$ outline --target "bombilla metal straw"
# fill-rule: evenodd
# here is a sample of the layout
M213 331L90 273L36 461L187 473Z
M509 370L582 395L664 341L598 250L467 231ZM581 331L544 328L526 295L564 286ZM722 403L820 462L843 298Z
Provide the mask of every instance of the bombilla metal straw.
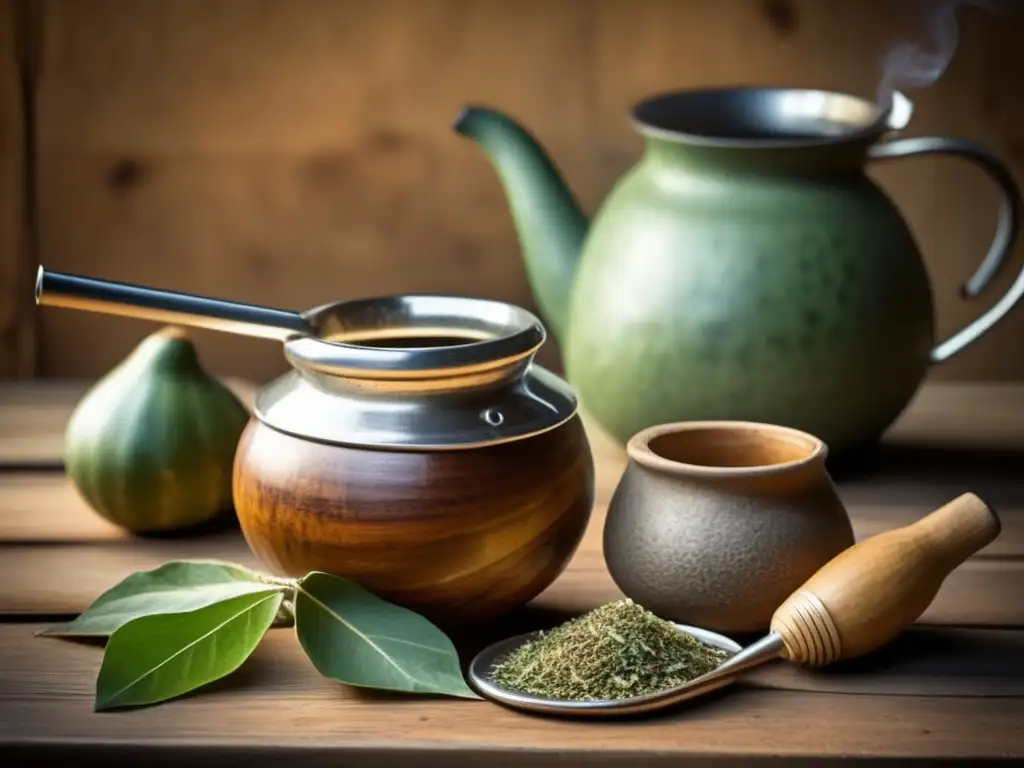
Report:
M718 667L702 676L692 681L687 685L705 685L723 679L731 678L745 671L753 668L772 660L780 658L785 648L782 638L779 634L773 631L745 648ZM670 697L671 692L665 692L666 697Z
M244 304L184 293L160 290L136 285L50 271L39 266L34 294L37 304L84 310L124 316L164 323L184 325L283 341L297 334L318 335L316 330L300 313L272 308Z

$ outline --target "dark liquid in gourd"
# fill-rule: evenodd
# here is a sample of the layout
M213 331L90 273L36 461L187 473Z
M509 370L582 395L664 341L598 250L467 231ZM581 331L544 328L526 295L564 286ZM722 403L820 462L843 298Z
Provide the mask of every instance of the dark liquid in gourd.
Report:
M355 338L344 340L348 343L365 347L380 348L425 348L463 345L478 341L478 339L456 336L426 336L422 337L412 336L395 336L397 337L362 339Z

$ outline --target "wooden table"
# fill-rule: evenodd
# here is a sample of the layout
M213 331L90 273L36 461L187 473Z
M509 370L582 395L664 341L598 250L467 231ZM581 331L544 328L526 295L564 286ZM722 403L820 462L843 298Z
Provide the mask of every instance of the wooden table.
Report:
M486 702L423 699L360 693L321 678L302 654L291 630L274 630L238 673L191 696L146 709L93 714L91 696L102 653L98 647L32 636L46 622L76 614L105 589L131 572L172 559L214 557L256 565L236 530L180 540L137 540L119 533L84 506L62 473L59 459L63 426L84 385L48 382L0 385L0 752L6 766L41 757L145 765L507 765L608 765L731 764L744 757L763 763L823 762L828 758L1024 758L1024 457L1024 387L1004 385L927 385L887 437L875 467L837 480L860 538L912 521L967 489L977 492L999 510L1005 526L1000 538L952 574L920 622L886 649L863 661L816 675L780 662L700 705L644 721L595 723L557 721L519 714ZM546 625L620 596L603 565L600 537L605 507L623 466L622 452L590 427L598 471L598 498L591 527L569 569L526 610L458 642L464 658L483 642L515 629ZM236 381L232 385L248 400L252 388Z

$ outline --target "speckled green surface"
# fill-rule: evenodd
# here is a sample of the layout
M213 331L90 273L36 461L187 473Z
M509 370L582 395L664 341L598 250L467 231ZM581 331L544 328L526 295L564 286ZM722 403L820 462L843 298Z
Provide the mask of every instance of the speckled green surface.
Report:
M527 274L547 324L562 345L567 377L588 413L621 442L652 424L695 419L744 419L798 427L826 440L833 454L872 444L908 404L927 369L934 338L932 297L922 258L896 205L864 174L864 147L850 144L799 149L715 149L647 137L644 155L613 189L589 225L538 142L511 118L492 110L472 107L461 114L455 128L479 143L494 165L510 200L510 209L523 245Z
M731 174L729 164L695 168L648 158L620 183L596 218L577 270L564 346L567 376L591 414L620 441L652 424L691 419L747 419L795 426L818 435L835 450L876 439L906 405L926 371L933 338L933 308L927 275L908 229L890 200L860 172L786 174L783 167Z

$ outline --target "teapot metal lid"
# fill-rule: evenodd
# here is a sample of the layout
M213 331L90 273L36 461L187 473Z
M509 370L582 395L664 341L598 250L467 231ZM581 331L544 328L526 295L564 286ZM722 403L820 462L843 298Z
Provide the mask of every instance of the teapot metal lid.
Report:
M268 384L256 398L255 415L269 427L306 439L361 448L432 450L476 448L521 439L553 429L574 416L578 405L572 389L560 378L532 361L547 336L543 326L534 314L508 303L467 297L435 295L401 295L324 304L302 314L319 335L295 334L284 341L285 355L294 369Z

